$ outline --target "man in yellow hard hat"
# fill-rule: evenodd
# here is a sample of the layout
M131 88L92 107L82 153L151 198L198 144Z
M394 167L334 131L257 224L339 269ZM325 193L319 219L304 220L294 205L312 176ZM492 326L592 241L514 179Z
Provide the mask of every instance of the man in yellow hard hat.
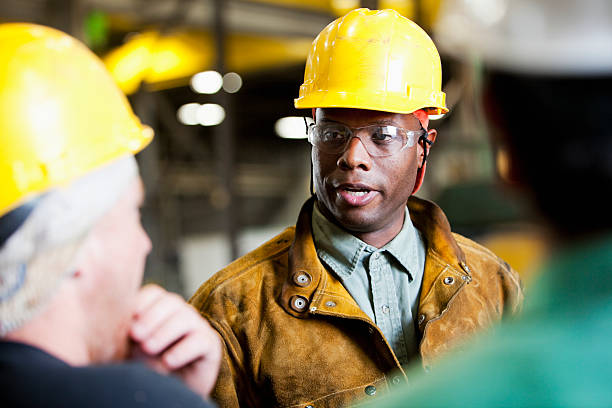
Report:
M441 88L441 62L433 42L421 28L392 10L374 11L359 8L329 24L314 41L306 65L305 78L295 107L312 109L315 123L309 127L315 195L304 204L296 225L228 266L205 283L191 300L224 338L225 356L213 396L223 407L250 406L335 407L384 394L407 381L403 367L418 361L427 369L435 359L471 334L518 310L523 296L517 275L508 265L486 249L465 238L452 233L443 212L433 203L410 196L418 190L424 178L427 154L437 132L428 128L428 115L448 112Z
M141 225L139 211L144 194L134 155L150 142L154 133L135 117L126 99L98 59L86 47L62 32L38 25L13 23L0 25L0 255L0 384L2 407L210 407L204 399L214 384L221 355L221 343L213 329L183 300L157 286L140 287L146 257L152 245ZM122 362L133 352L146 360L155 371L139 363ZM177 374L191 389L177 379L157 372Z

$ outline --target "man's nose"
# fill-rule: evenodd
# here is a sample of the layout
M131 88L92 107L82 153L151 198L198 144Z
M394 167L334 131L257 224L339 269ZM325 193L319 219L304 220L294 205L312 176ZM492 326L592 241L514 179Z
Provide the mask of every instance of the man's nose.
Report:
M371 157L368 152L363 141L359 138L361 137L353 136L349 142L345 150L338 160L337 164L339 168L350 169L360 168L367 171L371 169Z

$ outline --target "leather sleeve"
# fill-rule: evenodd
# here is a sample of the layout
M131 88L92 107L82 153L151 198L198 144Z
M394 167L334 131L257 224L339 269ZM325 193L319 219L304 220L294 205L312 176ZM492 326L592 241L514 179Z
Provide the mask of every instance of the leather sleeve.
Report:
M252 382L246 372L242 347L230 323L237 318L243 316L239 311L239 307L227 296L220 291L214 291L214 282L207 282L196 293L189 301L211 325L219 333L223 343L223 356L217 382L210 397L221 407L227 408L242 407L255 407L259 405L255 399L250 385Z
M518 273L513 269L504 261L500 259L500 269L498 273L500 278L503 291L504 303L504 313L503 317L507 317L507 315L516 315L522 310L522 306L524 299L523 286Z
M227 351L227 348L224 342L223 352L223 356L216 385L211 394L211 398L221 407L226 407L230 408L235 407L239 407L240 405L236 384L236 379L235 370Z

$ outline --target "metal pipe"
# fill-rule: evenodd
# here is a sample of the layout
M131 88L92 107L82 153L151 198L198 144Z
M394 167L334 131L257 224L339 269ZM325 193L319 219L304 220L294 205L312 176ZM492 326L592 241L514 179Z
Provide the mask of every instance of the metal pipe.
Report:
M224 232L227 237L230 248L231 260L236 259L239 255L237 242L238 224L238 215L235 196L234 180L235 166L233 131L232 121L233 117L231 95L221 90L216 96L217 101L226 111L225 120L214 129L214 135L216 160L217 185L211 197L213 204L220 210ZM227 72L226 65L226 16L225 9L226 5L223 0L214 0L214 30L215 46L217 55L216 70L223 75Z

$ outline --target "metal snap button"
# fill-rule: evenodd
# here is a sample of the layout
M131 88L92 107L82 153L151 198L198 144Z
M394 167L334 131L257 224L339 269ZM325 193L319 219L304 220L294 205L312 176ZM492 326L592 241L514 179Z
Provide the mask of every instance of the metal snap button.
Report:
M332 301L327 301L325 304L326 306L332 308L330 307L334 307L336 306L336 302Z
M297 286L304 287L310 285L311 281L311 277L307 272L303 271L298 271L300 272L295 273L293 277L293 281Z
M448 276L444 278L443 283L447 285L450 285L454 283L454 278L452 276Z
M383 305L382 307L382 311L384 314L388 314L390 310L390 307L387 305Z
M424 322L426 318L425 314L420 314L418 317L418 323L419 325L423 323Z
M472 280L471 276L467 275L463 275L461 278L468 283L470 283Z
M396 376L392 378L392 382L395 386L396 385L400 384L401 380L399 376Z
M372 385L368 385L370 386L366 386L364 391L367 395L372 396L376 394L376 387Z
M306 298L302 296L296 295L295 295L290 298L290 306L295 310L298 312L302 312L305 311L308 305L308 302Z

